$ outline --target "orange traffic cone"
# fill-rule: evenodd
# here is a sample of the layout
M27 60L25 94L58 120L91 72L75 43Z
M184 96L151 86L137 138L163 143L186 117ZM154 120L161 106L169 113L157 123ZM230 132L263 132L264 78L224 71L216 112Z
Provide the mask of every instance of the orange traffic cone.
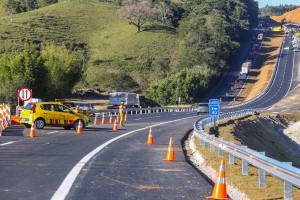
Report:
M82 122L80 119L78 125L77 130L77 134L82 134L82 129L83 127Z
M120 120L119 115L118 113L116 120L117 123L120 123Z
M35 132L35 128L34 121L31 126L31 131L30 129L29 137L36 137Z
M94 125L98 125L99 124L98 121L98 114L95 114L95 116Z
M128 119L127 112L125 113L125 117L124 121L127 122L128 122Z
M116 132L118 131L117 120L116 118L115 120L113 128L113 131Z
M102 118L101 124L106 124L105 115L103 113Z
M152 135L152 128L150 127L149 133L148 137L147 144L151 145L154 144L154 139Z
M175 155L174 150L173 137L170 137L169 145L165 161L175 161Z
M110 114L109 123L113 123L113 119L112 114Z
M224 161L222 158L221 163L219 170L217 179L215 183L212 196L206 197L207 199L220 200L230 200L230 198L227 198L226 186L225 171L225 159Z

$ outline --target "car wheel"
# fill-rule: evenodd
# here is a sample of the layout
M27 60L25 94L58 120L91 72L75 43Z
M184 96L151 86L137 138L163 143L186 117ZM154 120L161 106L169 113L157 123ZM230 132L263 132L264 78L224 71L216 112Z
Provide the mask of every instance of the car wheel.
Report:
M69 130L72 128L69 126L63 126L64 129Z
M79 120L77 120L74 124L73 126L74 130L77 130L79 124Z
M40 118L36 120L35 120L34 124L35 122L35 127L38 129L43 129L45 125L45 123L44 119Z

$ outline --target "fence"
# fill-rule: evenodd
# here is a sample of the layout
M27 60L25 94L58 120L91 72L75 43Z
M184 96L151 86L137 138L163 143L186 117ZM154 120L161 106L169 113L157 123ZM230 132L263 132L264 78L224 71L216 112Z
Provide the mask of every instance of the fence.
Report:
M278 178L284 181L284 199L288 200L292 199L292 187L294 186L300 189L300 169L292 166L291 167L292 163L281 162L271 158L267 157L264 152L257 152L244 146L237 145L232 142L228 142L207 133L203 130L208 126L212 126L214 122L221 122L221 121L254 114L256 112L251 109L244 110L223 114L218 117L214 118L211 117L203 119L198 120L194 125L194 132L195 136L199 139L200 145L207 147L210 145L210 151L215 151L215 148L218 148L218 155L223 157L223 153L226 152L229 154L229 164L234 164L234 158L236 157L242 160L242 175L248 175L248 165L250 164L259 169L259 178L258 183L259 187L266 187L266 177L265 173L268 172L273 176Z
M10 123L11 118L10 109L10 105L8 104L0 104L0 135L2 135L2 131L6 129Z
M126 108L127 115L128 114L144 114L151 113L168 112L182 112L193 111L195 110L194 107L149 107L147 108ZM107 109L103 110L95 110L91 112L94 114L99 114L97 115L106 114L118 114L119 110L117 109Z

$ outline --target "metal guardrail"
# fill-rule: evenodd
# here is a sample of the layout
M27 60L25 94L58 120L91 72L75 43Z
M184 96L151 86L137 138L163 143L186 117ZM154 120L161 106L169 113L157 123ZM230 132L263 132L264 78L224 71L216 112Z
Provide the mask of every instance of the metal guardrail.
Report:
M151 113L168 112L181 112L194 111L194 107L150 107L148 108L127 108L124 110L128 113L126 114L144 114ZM105 109L103 110L95 110L91 112L94 114L118 114L119 110L120 109Z
M194 126L194 132L195 136L199 139L201 145L208 147L208 144L210 144L210 150L213 152L216 146L219 150L219 156L223 156L223 150L229 154L229 164L234 164L234 156L242 160L242 175L248 175L248 165L249 163L259 169L259 187L266 187L266 181L265 172L269 173L273 176L278 178L284 181L284 199L292 199L292 185L300 189L300 169L295 167L291 166L292 163L281 162L271 158L267 157L264 152L258 152L251 149L247 148L247 146L241 146L237 145L232 142L225 141L221 138L218 138L205 132L204 129L208 126L212 126L214 122L213 116L208 118L202 119L197 120ZM256 112L252 109L248 109L229 113L223 114L215 118L216 122L254 114Z

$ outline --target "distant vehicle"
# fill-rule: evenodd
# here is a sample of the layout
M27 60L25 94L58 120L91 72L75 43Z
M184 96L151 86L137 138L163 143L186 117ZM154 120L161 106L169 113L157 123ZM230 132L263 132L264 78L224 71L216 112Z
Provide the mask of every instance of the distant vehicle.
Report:
M235 97L235 94L233 93L226 93L226 97Z
M69 129L73 128L77 130L80 119L83 123L83 127L87 126L89 121L87 116L82 113L77 113L72 110L68 107L59 102L39 102L35 103L28 103L24 108L21 113L20 118L20 122L27 127L31 127L34 122L36 128L42 129L46 126L51 126L64 127L65 129Z
M236 89L240 89L241 88L241 84L239 83L235 83L234 88Z
M250 69L252 63L250 62L252 61L246 61L246 62L242 64L242 66L240 74L244 74L247 75Z
M121 102L124 102L124 106L125 104L126 108L129 108L140 107L140 104L139 95L135 93L121 92L112 92L114 93L110 93L109 98L109 104L112 105L107 108L113 109L117 109Z
M209 113L209 103L198 103L196 106L197 115L201 113Z
M239 80L243 81L247 79L247 75L245 74L240 74L239 76Z

